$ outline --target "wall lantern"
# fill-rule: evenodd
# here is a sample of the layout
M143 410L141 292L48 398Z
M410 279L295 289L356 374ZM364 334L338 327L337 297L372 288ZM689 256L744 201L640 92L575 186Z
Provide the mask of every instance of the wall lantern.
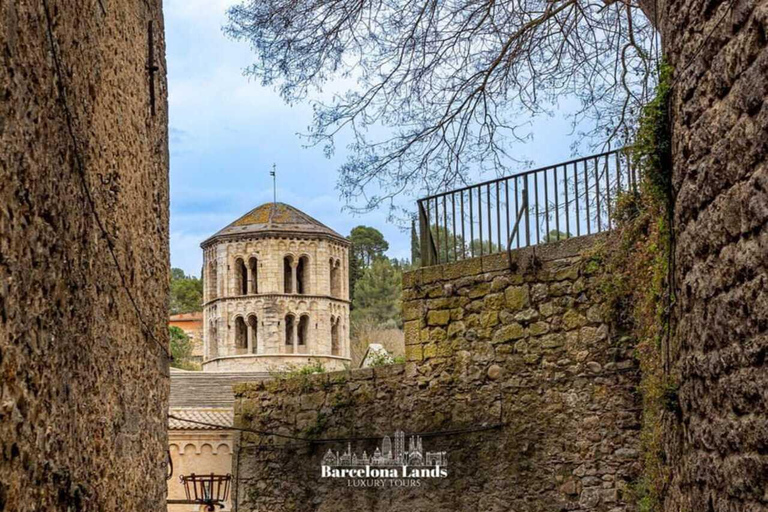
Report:
M224 503L228 497L232 477L231 474L221 475L212 474L208 475L196 475L193 473L187 476L181 475L180 480L184 484L187 501L205 505L207 511L214 511L216 506L224 508Z

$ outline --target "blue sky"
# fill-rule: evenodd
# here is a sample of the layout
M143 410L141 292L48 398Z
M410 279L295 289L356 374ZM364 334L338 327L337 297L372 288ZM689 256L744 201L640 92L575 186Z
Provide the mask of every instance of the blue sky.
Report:
M342 210L343 204L336 189L337 169L345 158L343 143L338 145L334 158L327 159L320 148L305 149L297 133L305 132L312 119L309 105L286 106L276 93L243 76L243 70L254 58L247 44L231 41L221 31L227 6L236 3L232 0L165 0L170 119L171 185L171 263L190 274L199 275L202 259L200 242L252 208L272 199L271 166L276 163L278 174L278 200L294 205L344 235L358 224L373 226L383 232L390 245L389 256L403 258L410 257L410 235L387 222L385 210L357 216ZM561 117L545 117L532 121L533 141L519 148L519 155L540 165L561 161L570 157L571 131L568 121ZM413 205L415 198L403 197L403 204Z

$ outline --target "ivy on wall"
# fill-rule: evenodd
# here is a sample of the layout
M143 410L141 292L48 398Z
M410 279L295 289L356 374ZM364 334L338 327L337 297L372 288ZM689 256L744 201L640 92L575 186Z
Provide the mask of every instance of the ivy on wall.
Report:
M639 510L645 512L660 510L669 475L664 446L665 424L677 415L677 385L666 369L671 332L669 321L671 308L674 302L670 285L673 237L671 226L672 199L671 192L671 139L668 107L672 69L662 64L656 96L643 110L633 146L628 151L628 155L641 176L639 189L619 195L614 212L617 227L591 257L607 271L602 274L601 290L605 294L607 313L612 322L624 336L616 336L621 340L633 340L642 371L640 390L643 402L643 420L641 438L643 453L643 475L634 488Z

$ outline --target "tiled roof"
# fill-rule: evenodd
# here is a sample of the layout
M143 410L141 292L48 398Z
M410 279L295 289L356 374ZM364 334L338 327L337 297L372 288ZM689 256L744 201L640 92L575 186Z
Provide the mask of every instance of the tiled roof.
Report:
M172 369L170 387L170 408L187 407L199 408L204 407L232 407L234 402L233 385L240 383L266 379L271 377L268 372L217 372L185 371Z
M172 321L202 321L203 317L202 311L198 311L200 312L182 313L170 315L169 320Z
M227 409L170 409L170 414L177 417L199 422L211 424L212 425L203 425L173 418L169 418L168 428L174 430L220 430L215 425L233 427L233 409L229 408Z
M253 209L224 228L202 243L203 247L214 238L225 236L250 235L262 233L284 233L310 235L322 235L329 236L343 243L347 243L346 239L332 229L294 207L283 203L267 203Z

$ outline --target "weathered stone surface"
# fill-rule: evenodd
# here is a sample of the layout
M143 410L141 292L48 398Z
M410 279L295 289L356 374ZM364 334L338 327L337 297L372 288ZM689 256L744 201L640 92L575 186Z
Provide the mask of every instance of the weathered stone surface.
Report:
M168 235L168 163L165 53L161 4L158 0L126 0L106 3L106 14L91 0L47 0L56 51L62 70L62 83L57 77L43 2L0 2L0 46L3 54L0 75L0 371L0 510L11 512L124 511L128 510L165 511L166 430L169 384L167 359L169 262ZM147 33L150 21L154 29L156 112L150 110ZM57 87L64 86L77 149L72 139ZM120 266L120 274L108 248L109 243ZM132 298L142 314L139 320Z
M427 321L428 325L435 326L440 325L440 326L449 324L450 318L450 311L446 310L441 310L437 311L429 311L427 315Z
M631 354L617 353L602 332L609 328L586 317L591 303L576 304L568 294L558 298L545 321L540 310L547 302L535 301L526 287L537 286L538 273L498 274L508 263L505 257L487 264L480 273L452 278L451 265L442 266L443 277L430 282L441 290L453 283L459 298L475 297L460 306L461 320L452 312L446 325L407 324L406 354L409 361L400 373L364 375L361 381L368 384L363 391L351 391L330 374L322 387L314 386L315 376L304 386L312 391L292 390L284 382L277 388L248 391L238 402L238 424L268 431L306 423L316 437L375 436L389 435L398 428L408 432L434 432L502 422L505 428L459 436L424 437L424 450L447 450L450 461L448 481L426 482L412 491L349 488L345 482L317 478L324 449L346 450L346 443L315 449L260 450L241 444L239 510L246 512L269 510L305 510L316 511L361 510L413 512L438 510L495 511L596 510L602 512L634 511L627 494L616 491L633 485L638 473L638 459L628 457L639 449L638 424L637 367L628 366L623 372L608 371L608 365L631 360ZM323 408L335 402L348 404L321 417L304 418L301 412L279 405L282 399L297 393L320 402L316 392L343 398L325 399ZM414 285L406 294L427 319L433 306L446 306L431 299L431 293L416 276L403 280ZM578 263L572 254L554 253L568 260L551 259L547 279L555 279L558 270ZM583 327L565 331L563 313L570 309ZM270 414L245 416L249 402L261 404ZM373 453L377 444L363 441L351 444L354 451ZM588 350L580 340L580 331L588 328L593 330ZM577 276L567 273L554 283L568 283ZM596 374L587 369L587 361L601 366ZM508 280L503 303L497 296Z
M525 336L525 330L519 323L514 323L502 326L496 330L493 336L493 341L498 343L519 339Z
M671 92L672 173L674 205L675 250L674 283L677 293L673 312L674 342L667 350L674 379L679 383L680 425L671 418L665 426L667 459L673 472L664 510L748 511L766 509L766 463L763 455L768 449L768 431L755 428L749 418L767 418L768 406L763 389L768 389L768 358L751 356L757 351L765 355L768 326L768 153L768 37L768 5L765 1L747 0L735 4L690 0L664 3L660 18L667 58L674 68L677 85Z
M521 286L512 286L506 289L505 293L506 307L513 311L517 311L527 307L530 302L528 286L526 284Z

